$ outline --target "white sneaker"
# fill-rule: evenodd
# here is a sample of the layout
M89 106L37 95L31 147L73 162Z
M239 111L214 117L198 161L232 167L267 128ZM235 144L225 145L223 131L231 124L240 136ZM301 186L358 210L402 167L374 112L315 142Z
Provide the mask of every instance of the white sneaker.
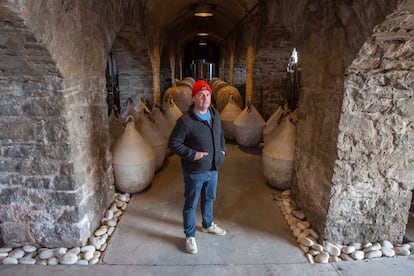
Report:
M186 250L188 253L195 254L199 251L198 250L196 242L195 237L187 237L186 240Z
M218 225L213 222L210 227L206 228L205 229L203 226L201 230L206 233L210 233L212 234L219 235L221 236L226 234L226 231L218 226Z

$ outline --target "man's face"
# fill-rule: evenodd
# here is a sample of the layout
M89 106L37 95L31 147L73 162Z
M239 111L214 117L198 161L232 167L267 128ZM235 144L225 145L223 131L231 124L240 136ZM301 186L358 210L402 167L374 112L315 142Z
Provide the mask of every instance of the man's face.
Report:
M192 99L197 110L206 110L210 106L211 100L211 95L209 91L207 90L203 90L194 95L194 96Z

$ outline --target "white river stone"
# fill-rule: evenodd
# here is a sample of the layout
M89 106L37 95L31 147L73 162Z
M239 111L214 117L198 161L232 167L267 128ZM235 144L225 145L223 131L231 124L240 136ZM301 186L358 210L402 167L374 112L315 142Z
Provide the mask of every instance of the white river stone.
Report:
M94 235L95 233L95 236L100 236L104 235L107 231L108 230L108 226L104 225L100 227L95 231Z
M384 247L393 248L394 247L392 243L387 240L383 240L385 241L382 241L382 246Z
M349 245L355 247L356 250L358 250L362 249L362 244L360 243L352 243Z
M95 247L95 248L99 250L100 246L101 248L101 242L100 244L99 238L95 237L91 237L90 240L91 245Z
M342 252L346 254L350 254L354 252L356 249L354 246L350 245L351 246L346 246L342 248Z
M331 243L329 242L327 242L324 247L325 249L330 255L335 256L339 256L341 252L339 248Z
M67 253L72 253L70 254L78 255L80 252L80 247L75 247L67 251Z
M115 204L119 209L124 203L124 202L117 200L115 203Z
M93 251L87 251L83 253L83 258L88 261L92 259L94 256L94 254L95 250Z
M286 214L291 214L293 211L294 210L290 207L292 206L286 206L285 211Z
M89 264L87 260L81 260L83 259L79 260L74 264L79 265L88 265Z
M39 257L41 260L45 260L49 259L54 256L54 249L47 249L40 252Z
M351 255L353 259L358 260L363 260L365 256L364 257L364 252L360 250L355 250L357 251L354 251Z
M18 262L17 258L12 257L8 257L2 260L2 264L18 264Z
M291 192L291 190L289 189L285 190L281 193L283 196L290 196Z
M108 220L112 219L114 214L115 213L111 210L108 210L105 215L105 218Z
M27 253L31 253L36 251L37 249L37 247L32 245L24 245L22 249Z
M394 252L395 250L396 255L402 256L406 256L410 255L410 250L406 248L402 247L394 247Z
M304 230L310 228L310 223L307 221L302 221L298 223L297 226L302 230Z
M111 235L112 235L115 229L115 227L109 227L108 230L107 234L110 236Z
M303 220L304 218L305 220L305 214L301 211L295 211L294 210L293 215L299 219Z
M60 261L61 264L66 264L70 265L71 264L75 264L78 260L78 256L72 253L68 253L64 255Z
M88 262L91 266L92 265L97 264L99 262L99 258L98 257L96 257L92 259Z
M382 256L382 251L381 251L377 249L378 250L373 250L366 253L366 257L367 259L378 258Z
M290 217L292 218L288 220L288 225L295 225L301 220L299 220L295 217Z
M36 252L26 253L24 257L28 257L33 258L37 256L38 252L34 251Z
M313 256L315 256L320 254L322 252L317 250L312 249L308 252Z
M119 210L120 211L115 212L114 214L114 218L117 218L122 215L123 212Z
M60 258L65 254L67 253L68 249L64 247L58 247L60 248L55 248L54 251L54 256L58 258Z
M101 246L100 251L104 251L106 249L107 245L107 243L103 243Z
M315 262L318 263L328 263L329 261L329 254L326 252L321 252L321 253L317 255L314 259Z
M124 202L126 202L127 198L127 196L123 194L119 194L118 199Z
M81 246L80 252L92 251L95 252L95 247L91 245L87 245L82 247Z
M341 259L345 261L353 261L354 259L350 256L348 254L342 253L340 256Z
M309 231L310 235L315 239L318 239L319 236L315 230L310 228Z
M17 248L13 250L8 253L8 257L16 258L17 259L22 258L25 254L25 253L22 249L18 248Z
M369 242L365 244L361 247L364 248L371 247L373 244L370 242Z
M371 251L376 251L381 249L381 245L377 244L372 244L374 245L364 248L363 252L364 251L366 253L370 252Z
M53 257L49 259L48 258L47 263L49 265L57 265L59 263L57 258L55 257Z
M313 244L312 247L311 245L312 249L322 252L323 250L323 246L319 244L315 243L317 244Z
M391 257L395 256L395 253L393 249L387 246L383 246L381 249L382 254L387 257Z
M377 243L373 243L372 246L370 246L364 249L365 252L377 250L380 250L381 248L381 244L380 244L376 242Z
M117 225L117 221L113 219L107 221L107 225L110 227L115 227Z
M303 238L308 236L309 235L308 231L305 231L301 233L297 238L299 240Z
M2 247L4 248L0 248L0 253L7 253L13 250L13 248L7 247Z
M309 247L313 245L315 243L312 240L307 237L301 239L300 238L299 243L305 246L308 246Z
M44 265L42 266L48 265L48 260L38 260L37 265Z
M329 260L330 263L335 262L339 262L340 260L341 259L337 256L331 256L330 255Z
M21 258L17 261L21 264L32 265L36 263L36 260L34 258L28 257L24 257L22 258Z
M310 254L306 254L305 256L309 263L313 264L314 263L314 259L312 255Z
M8 256L8 253L6 252L0 252L0 258L4 258Z
M295 228L293 231L293 236L297 238L299 237L302 232L300 228Z
M99 251L95 251L94 256L94 258L100 258L100 257L102 253Z
M309 247L305 246L301 244L299 244L300 249L305 253L308 253L309 251Z

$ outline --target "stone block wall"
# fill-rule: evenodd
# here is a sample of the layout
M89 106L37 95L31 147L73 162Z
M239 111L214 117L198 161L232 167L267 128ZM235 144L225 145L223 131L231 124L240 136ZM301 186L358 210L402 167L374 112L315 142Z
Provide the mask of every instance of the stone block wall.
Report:
M286 99L289 88L289 81L286 69L291 52L294 46L289 33L286 29L271 21L262 20L263 25L259 35L254 63L253 78L253 85L252 102L263 118L268 119L275 111L278 105ZM230 37L224 44L227 47L222 47L222 52L226 68L222 68L222 64L220 64L220 76L223 72L227 79L223 79L228 82L229 72L230 55L234 55L234 80L233 85L238 89L244 100L245 99L246 89L247 63L246 56L250 32L252 18L263 12L260 8L248 16L239 27ZM234 50L232 47L233 40L236 40Z
M345 69L350 65L356 54L371 33L375 25L383 21L386 15L392 12L396 5L396 1L379 0L366 2L358 1L297 1L268 1L268 20L275 25L280 24L286 27L299 54L301 71L301 80L298 115L294 181L292 187L292 193L300 208L305 211L308 219L316 230L321 234L321 238L333 238L338 241L345 237L330 235L324 237L329 232L340 231L335 227L325 233L328 212L332 207L331 192L333 185L334 164L337 158L337 146L338 128L343 96ZM276 11L283 11L280 16L275 16Z
M85 244L87 239L99 224L101 217L113 199L114 191L111 158L109 147L105 79L105 70L108 54L119 30L127 23L140 30L139 2L134 1L77 1L27 0L23 1L8 1L0 3L0 78L1 94L0 123L2 131L0 135L0 222L1 246L19 246L31 244L48 247L64 246L69 247Z
M277 107L287 98L289 90L289 81L286 69L293 46L293 44L289 36L289 34L285 29L266 27L263 31L262 37L258 46L254 68L253 85L253 94L252 101L265 120L266 120L275 112Z
M338 147L338 159L335 163L335 168L325 235L329 240L359 241L363 242L387 239L396 243L402 242L408 218L414 184L414 165L412 161L414 154L414 97L414 3L405 2L381 24L376 27L374 32L358 53L357 57L346 71L345 91L339 128Z
M75 223L79 222L79 216L74 204L78 199L78 195L73 192L77 187L74 177L74 167L71 161L71 149L68 126L66 125L62 84L62 80L51 57L44 44L38 41L14 12L10 11L6 14L10 21L2 20L0 24L1 41L0 76L1 97L0 106L0 179L0 222L1 244L15 246L27 243L52 244L64 244L70 239L80 239L79 227Z
M122 30L113 44L112 52L117 64L119 72L119 85L121 109L121 114L123 114L127 107L126 103L129 97L133 100L135 104L138 104L141 98L146 102L152 103L153 99L153 90L152 86L153 77L149 54L145 44L141 42L143 41L143 36L133 32L129 32ZM128 44L134 41L133 46Z

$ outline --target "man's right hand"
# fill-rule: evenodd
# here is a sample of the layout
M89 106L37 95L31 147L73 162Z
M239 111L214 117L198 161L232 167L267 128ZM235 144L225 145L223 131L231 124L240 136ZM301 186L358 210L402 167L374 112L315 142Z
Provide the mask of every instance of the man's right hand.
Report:
M197 152L196 155L196 160L199 160L203 158L203 157L208 155L208 152Z

